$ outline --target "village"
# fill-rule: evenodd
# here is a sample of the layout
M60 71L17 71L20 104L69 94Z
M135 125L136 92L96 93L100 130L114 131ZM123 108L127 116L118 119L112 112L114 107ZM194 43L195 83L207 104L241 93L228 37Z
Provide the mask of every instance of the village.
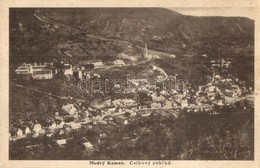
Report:
M89 105L85 105L84 102L77 101L70 97L66 104L63 104L59 111L37 118L28 118L24 120L19 119L11 124L9 134L11 143L15 146L16 150L25 150L35 151L34 149L42 148L42 143L30 144L25 140L37 139L45 137L49 140L47 145L49 149L63 148L77 137L77 143L81 144L83 150L88 153L92 153L99 150L99 146L104 142L110 132L122 129L141 122L151 115L159 114L165 118L177 118L179 114L184 112L193 113L207 113L211 115L217 115L224 111L240 108L245 110L253 108L253 88L246 86L245 81L241 81L237 78L232 76L226 77L221 76L218 71L222 69L228 70L232 62L223 58L218 59L209 59L209 66L212 75L208 77L208 82L204 85L196 86L186 83L178 83L176 75L166 74L162 67L152 66L153 71L159 74L155 79L130 79L128 82L133 89L127 92L136 94L136 98L121 98L112 100L109 96L104 102L94 101ZM74 65L62 62L58 66L51 63L24 63L15 70L19 80L50 80L61 74L69 79L72 75L78 80L91 80L103 78L94 70L101 69L118 68L128 66L123 60L118 59L105 64L100 60L87 61ZM140 132L132 134L125 132L122 138L133 146L138 139ZM175 85L169 89L158 84L168 81L172 76L175 80ZM145 45L145 60L158 59L162 56L149 54ZM184 59L192 59L192 54L184 54ZM169 59L175 59L176 55L169 55ZM201 57L208 59L205 53ZM114 85L115 89L121 86ZM125 91L128 87L120 89ZM114 127L109 130L110 127Z

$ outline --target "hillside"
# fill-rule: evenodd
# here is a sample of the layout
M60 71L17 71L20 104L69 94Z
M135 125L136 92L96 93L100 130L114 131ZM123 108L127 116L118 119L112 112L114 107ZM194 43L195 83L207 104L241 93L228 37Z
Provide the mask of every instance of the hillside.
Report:
M60 58L62 51L68 51L73 57L69 58L72 62L76 62L80 60L92 59L113 60L120 53L126 53L133 56L140 55L141 52L138 46L144 46L145 41L149 48L159 51L177 54L182 53L182 44L187 44L187 50L193 51L211 53L216 53L216 48L220 47L225 48L242 48L253 45L254 41L254 21L247 18L235 17L200 17L186 16L170 10L161 8L91 8L67 9L61 8L57 9L53 8L49 9L27 9L25 8L21 9L10 9L10 63L38 60L46 61Z

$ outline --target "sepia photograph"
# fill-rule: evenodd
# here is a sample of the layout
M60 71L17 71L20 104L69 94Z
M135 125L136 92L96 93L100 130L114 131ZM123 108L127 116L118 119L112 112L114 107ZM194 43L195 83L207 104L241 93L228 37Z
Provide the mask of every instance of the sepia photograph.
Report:
M160 166L169 164L173 160L200 160L204 161L221 160L244 160L253 161L255 157L255 96L255 8L250 7L71 7L10 7L9 12L9 103L8 146L9 160L90 160L89 165L101 165L107 160L107 165L124 165L123 160L128 160L130 165L149 165L151 161Z

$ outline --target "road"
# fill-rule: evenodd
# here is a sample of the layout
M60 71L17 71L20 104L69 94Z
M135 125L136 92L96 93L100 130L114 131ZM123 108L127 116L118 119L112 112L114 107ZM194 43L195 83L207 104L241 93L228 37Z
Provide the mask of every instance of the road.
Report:
M23 85L17 84L13 84L17 87L18 87L32 90L38 92L42 93L49 96L54 97L65 100L73 98L72 99L74 100L81 101L85 101L87 100L75 98L70 96L66 97L67 96L62 96L48 92L35 88L29 87Z

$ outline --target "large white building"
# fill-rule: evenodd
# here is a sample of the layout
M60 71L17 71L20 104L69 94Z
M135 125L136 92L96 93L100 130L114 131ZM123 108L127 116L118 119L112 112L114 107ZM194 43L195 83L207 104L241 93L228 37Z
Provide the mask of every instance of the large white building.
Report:
M51 79L53 78L53 74L52 70L48 69L49 66L52 66L52 63L24 63L15 70L16 74L21 75L31 75L33 79L39 80L46 79Z
M32 74L32 78L36 80L51 79L53 78L53 75L51 70L45 69L46 70L33 71Z

